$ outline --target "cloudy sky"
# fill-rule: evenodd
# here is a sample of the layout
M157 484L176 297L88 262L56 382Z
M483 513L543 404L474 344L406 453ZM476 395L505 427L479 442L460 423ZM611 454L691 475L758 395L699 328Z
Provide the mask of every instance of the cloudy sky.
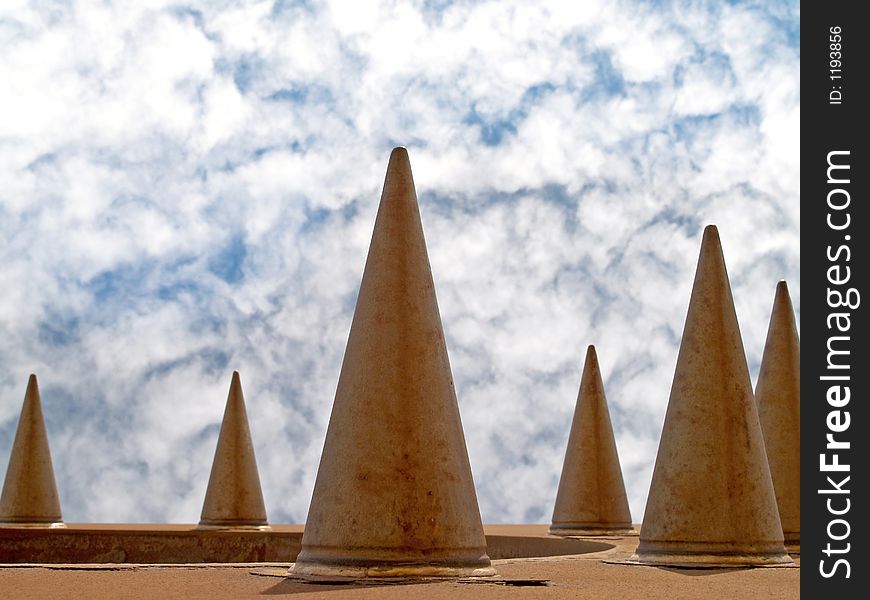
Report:
M338 1L82 2L5 0L0 9L0 466L4 473L29 372L38 374L64 517L73 521L198 521L232 369L241 373L270 521L304 523L390 150L395 144L408 146L482 515L485 522L545 522L550 519L587 344L597 345L634 520L642 517L704 224L718 223L753 379L757 373L776 281L788 279L799 319L799 2L596 2Z

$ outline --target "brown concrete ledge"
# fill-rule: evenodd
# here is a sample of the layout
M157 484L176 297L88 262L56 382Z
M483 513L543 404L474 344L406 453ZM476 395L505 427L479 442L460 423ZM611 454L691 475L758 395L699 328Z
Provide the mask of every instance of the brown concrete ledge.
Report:
M194 525L118 524L68 524L64 529L47 529L0 527L0 564L159 564L222 563L293 563L300 550L303 525L273 525L270 530L199 529ZM566 539L548 535L546 525L492 525L485 527L489 557L494 560L504 559L588 554L608 550L615 546L609 539Z
M568 540L547 537L545 525L520 526L502 525L485 527L492 554L497 557L526 550L587 550L582 554L503 558L493 560L497 577L472 580L439 580L308 582L287 577L288 562L165 564L22 564L0 565L0 596L5 600L76 600L87 599L138 600L157 598L169 600L243 600L285 596L302 599L364 598L368 600L407 600L415 597L430 600L545 600L618 598L642 598L646 600L743 600L761 598L768 600L794 600L800 597L800 570L795 568L691 569L613 564L630 557L638 545L637 536ZM172 532L192 531L193 526L170 526L162 529ZM276 527L279 532L300 533L301 527ZM155 526L122 527L128 530L153 531ZM106 532L112 527L100 526L89 529ZM600 544L607 549L595 552L592 544Z

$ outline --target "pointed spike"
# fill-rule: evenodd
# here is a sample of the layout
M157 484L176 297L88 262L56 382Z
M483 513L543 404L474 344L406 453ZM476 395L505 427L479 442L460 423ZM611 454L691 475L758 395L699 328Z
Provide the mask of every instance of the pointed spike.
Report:
M550 533L560 535L585 535L633 532L630 512L595 347L590 345L587 351L579 392L558 490Z
M780 281L777 287L759 375L756 387L756 400L780 517L786 545L799 548L800 542L800 343L795 322L793 309L786 281Z
M408 576L419 575L460 576L492 574L465 443L407 151L396 147L391 156L347 345L299 556L292 570L295 575L364 576Z
M238 372L234 370L202 512L200 525L214 527L250 527L265 528L267 520L252 440L247 417L244 397Z
M62 526L61 512L36 376L31 374L29 379L14 441L0 501L0 524L20 526Z
M636 559L646 564L741 564L789 564L791 560L786 553L759 421L725 264L716 227L708 226L705 230L646 509Z
M411 170L409 156L407 149L403 146L393 147L390 156L387 171L388 175L392 173L400 172L409 176L411 175Z

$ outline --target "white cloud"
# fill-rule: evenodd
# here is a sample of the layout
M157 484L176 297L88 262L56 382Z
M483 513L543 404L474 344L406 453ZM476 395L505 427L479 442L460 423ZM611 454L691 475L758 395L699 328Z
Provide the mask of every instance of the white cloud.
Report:
M69 521L197 521L231 371L241 371L268 510L273 521L304 521L390 147L408 145L483 518L488 522L549 519L587 344L597 345L634 518L641 518L704 223L719 223L751 371L757 372L775 283L786 277L799 312L799 58L796 2L768 7L668 5L653 9L639 3L483 2L434 9L421 2L290 3L105 3L45 8L5 5L0 20L0 230L6 243L0 250L0 324L0 464L6 461L28 372L39 374L65 516Z

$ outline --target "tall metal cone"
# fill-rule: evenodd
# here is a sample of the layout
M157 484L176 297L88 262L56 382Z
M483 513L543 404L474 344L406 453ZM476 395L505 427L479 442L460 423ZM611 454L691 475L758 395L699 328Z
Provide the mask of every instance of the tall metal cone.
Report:
M635 559L642 563L673 565L756 565L792 563L783 545L783 537L754 397L717 229L710 225L705 230L671 392Z
M632 532L631 517L595 348L591 344L588 348L572 425L558 490L550 532L559 535L573 535Z
M234 370L201 516L200 526L231 527L249 527L266 528L267 519L239 374Z
M290 573L305 576L460 576L493 574L488 556L430 268L407 151L396 147L392 152L348 341L299 556Z
M31 373L14 441L0 501L0 525L55 527L63 526L60 507L36 376Z
M786 282L781 280L777 286L762 362L755 393L763 435L786 545L799 547L800 541L800 343L795 323L793 309Z

